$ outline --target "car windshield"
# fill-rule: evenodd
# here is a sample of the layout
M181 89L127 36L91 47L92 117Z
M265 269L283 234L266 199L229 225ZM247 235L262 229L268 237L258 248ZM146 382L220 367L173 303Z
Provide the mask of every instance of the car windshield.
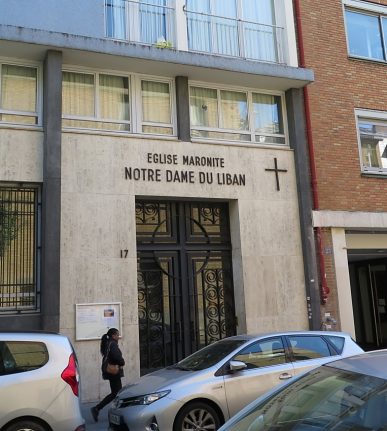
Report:
M247 341L243 339L225 339L214 343L207 346L194 353L176 364L173 367L185 370L196 371L205 369L214 365L237 348Z
M387 381L383 379L328 367L320 367L284 389L275 395L251 408L246 410L236 422L232 420L229 427L225 426L226 431L272 431L276 430L297 431L310 431L333 430L338 431L361 430L378 431L387 430Z

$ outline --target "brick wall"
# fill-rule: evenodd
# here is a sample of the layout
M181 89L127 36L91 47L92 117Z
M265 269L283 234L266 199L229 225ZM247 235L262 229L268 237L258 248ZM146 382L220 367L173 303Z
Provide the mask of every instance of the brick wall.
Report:
M363 60L356 60L348 58L344 22L343 9L341 0L300 0L301 17L304 41L306 67L312 68L315 73L315 82L308 86L310 100L312 132L316 164L318 197L320 209L359 211L387 211L387 178L372 178L361 175L357 136L354 111L355 108L378 110L387 112L387 64ZM387 0L379 0L371 3L387 5Z

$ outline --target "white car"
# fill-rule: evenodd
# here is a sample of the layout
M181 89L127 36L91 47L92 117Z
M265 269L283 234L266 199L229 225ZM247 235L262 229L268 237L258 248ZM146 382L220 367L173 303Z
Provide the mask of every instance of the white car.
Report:
M71 344L67 337L58 334L38 332L0 332L0 431L85 431L85 422L81 414L79 396L79 374L76 356Z
M138 382L124 387L113 402L113 406L109 411L109 428L114 431L142 431L146 430L159 431L216 430L228 419L264 392L302 372L338 358L364 352L347 334L339 332L313 331L293 332L269 333L257 335L242 335L226 338L207 346L172 366L141 377Z

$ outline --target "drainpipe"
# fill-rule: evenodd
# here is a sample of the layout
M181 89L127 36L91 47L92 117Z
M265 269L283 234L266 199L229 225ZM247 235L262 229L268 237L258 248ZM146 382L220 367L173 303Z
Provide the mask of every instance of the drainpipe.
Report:
M306 129L309 153L310 164L311 182L313 202L313 210L319 210L319 203L317 185L317 179L314 152L314 147L312 131L308 87L306 86L303 88L304 98ZM321 230L320 226L315 228L315 234L317 241L317 252L318 256L321 285L321 300L322 304L326 303L330 290L327 284L325 269L325 263L323 251L323 247ZM306 67L301 20L300 5L300 0L293 0L294 5L299 53L299 67L304 68Z

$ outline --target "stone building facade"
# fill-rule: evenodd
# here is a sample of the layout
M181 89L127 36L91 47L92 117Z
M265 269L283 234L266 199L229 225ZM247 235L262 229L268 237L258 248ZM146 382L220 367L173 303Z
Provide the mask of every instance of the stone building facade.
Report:
M99 337L111 326L118 326L122 336L120 344L127 361L126 381L131 381L141 374L171 363L213 341L237 333L320 327L319 296L314 248L302 88L314 80L310 69L298 67L293 6L289 1L264 1L258 10L246 10L248 2L236 1L237 8L219 12L214 1L207 13L200 2L157 2L145 5L135 1L109 0L64 0L55 2L18 0L12 7L0 6L0 186L2 226L0 273L0 328L57 330L69 336L77 353L83 378L82 399L91 402L107 390L100 376Z

